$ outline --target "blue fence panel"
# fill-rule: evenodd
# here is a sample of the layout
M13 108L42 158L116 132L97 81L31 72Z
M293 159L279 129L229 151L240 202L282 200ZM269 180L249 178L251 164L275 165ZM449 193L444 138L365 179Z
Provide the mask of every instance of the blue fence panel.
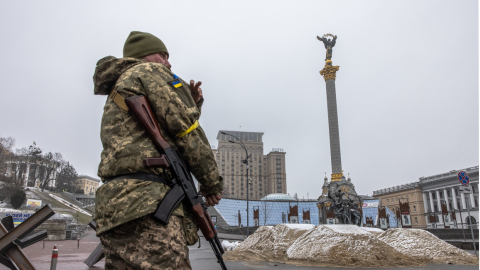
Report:
M274 225L282 223L282 213L288 219L289 206L298 206L298 223L304 223L303 214L303 210L310 210L310 223L315 225L319 224L318 210L316 201L310 202L301 201L297 202L267 201L249 201L249 226L254 226L253 211L258 208L259 210L259 225ZM238 221L238 215L240 210L241 221L240 225L247 226L247 201L243 200L226 199L222 199L219 204L215 206L215 207L220 214L227 222L231 226L239 226Z

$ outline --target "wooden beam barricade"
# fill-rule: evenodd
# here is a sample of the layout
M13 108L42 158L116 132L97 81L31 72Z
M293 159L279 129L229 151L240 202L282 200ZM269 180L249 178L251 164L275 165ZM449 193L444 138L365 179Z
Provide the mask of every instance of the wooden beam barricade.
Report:
M27 242L32 237L23 238L26 236L47 219L55 214L53 210L47 205L46 205L15 228L13 228L13 219L8 218L4 218L0 224L0 248L4 253L0 258L0 263L11 269L28 270L35 270L35 268L24 254L20 247L13 242L17 239L17 242L33 244L35 242ZM35 240L39 241L40 236L36 233Z
M7 231L11 231L14 227L13 217L12 216L8 216L4 218L1 221L1 222L4 226Z
M22 249L26 248L27 247L48 237L47 232L47 230L43 230L34 234L21 239L16 239L15 238L14 243Z
M103 252L102 244L100 242L94 250L84 262L89 268L93 267L98 261L102 260L105 256ZM95 231L96 231L96 223L93 219L88 225Z

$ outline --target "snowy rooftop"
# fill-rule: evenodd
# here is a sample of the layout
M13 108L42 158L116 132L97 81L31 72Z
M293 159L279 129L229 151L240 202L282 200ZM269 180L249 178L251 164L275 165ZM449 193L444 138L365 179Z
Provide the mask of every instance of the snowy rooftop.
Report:
M262 198L261 200L276 201L296 201L294 198L289 195L280 193L273 193L275 194L270 194Z

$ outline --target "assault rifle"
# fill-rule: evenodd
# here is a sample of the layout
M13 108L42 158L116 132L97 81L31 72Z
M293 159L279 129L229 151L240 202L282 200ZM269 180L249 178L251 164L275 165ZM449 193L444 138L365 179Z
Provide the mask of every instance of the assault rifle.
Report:
M168 224L169 219L172 213L178 204L183 201L185 206L190 210L194 217L196 222L205 238L210 244L216 257L218 262L223 270L227 269L222 257L224 251L220 242L214 225L207 211L207 207L202 198L197 192L191 175L182 159L175 149L171 147L161 134L158 124L147 99L143 96L133 96L124 100L130 110L144 127L157 149L162 155L157 158L147 158L143 161L146 167L170 167L173 175L171 181L173 185L172 189L167 193L157 208L154 218L164 225Z

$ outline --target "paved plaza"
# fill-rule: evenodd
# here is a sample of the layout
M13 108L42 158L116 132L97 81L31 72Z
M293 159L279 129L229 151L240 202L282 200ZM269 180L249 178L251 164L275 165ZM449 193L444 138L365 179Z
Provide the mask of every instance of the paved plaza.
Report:
M77 248L77 240L55 241L46 241L44 250L42 241L24 249L25 254L35 266L37 270L49 270L53 245L56 244L59 251L57 269L60 270L66 269L71 270L86 270L89 268L83 263L89 255L100 242L91 229L80 239L80 248ZM201 247L197 245L190 247L190 257L193 270L210 270L221 269L216 261L209 245L202 236ZM266 269L288 269L311 270L315 269L334 270L351 270L352 268L303 267L290 265L281 263L263 262L233 261L227 261L226 263L228 270ZM476 270L479 266L447 265L428 265L424 267L410 268L377 268L380 269L410 269L421 270L425 269L452 270L456 269L463 270ZM233 235L219 234L222 242L225 238L231 241L236 240L242 240L243 236ZM104 269L104 260L102 260L90 269ZM2 270L8 268L0 266ZM373 268L364 268L368 270Z

